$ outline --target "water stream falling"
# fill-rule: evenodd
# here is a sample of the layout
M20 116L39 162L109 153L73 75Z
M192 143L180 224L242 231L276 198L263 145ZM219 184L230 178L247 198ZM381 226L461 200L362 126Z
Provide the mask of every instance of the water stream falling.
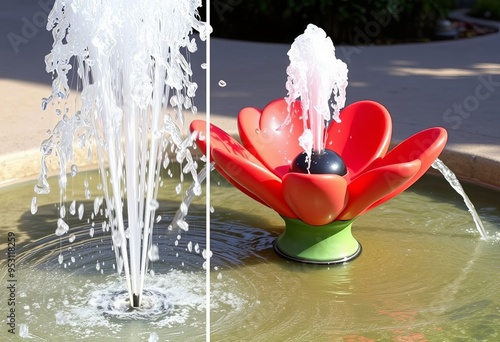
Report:
M200 21L196 10L202 3L196 0L178 1L150 0L146 1L124 0L119 1L77 0L69 2L56 0L48 19L47 29L52 31L54 39L52 50L46 57L46 71L53 74L53 93L41 104L44 109L51 105L62 118L41 146L42 154L41 173L34 191L40 194L49 192L46 159L54 149L59 163L60 213L56 234L61 236L68 233L69 227L66 221L66 200L67 172L73 175L79 170L74 163L73 141L88 149L88 159L97 154L104 196L94 198L94 211L99 211L104 201L107 221L103 230L111 231L118 272L125 274L130 306L139 308L149 261L156 259L158 247L151 242L152 230L159 204L157 200L160 179L160 169L169 165L169 155L175 154L177 162L182 165L181 182L184 174L191 174L194 181L193 191L196 195L202 193L196 164L189 149L193 144L193 137L185 134L183 110L197 112L193 101L198 85L192 81L192 71L188 56L197 50L196 40L191 36L194 30L199 32L200 39L204 40L209 32L206 24ZM181 204L181 213L172 224L184 230L189 228L184 219L188 207ZM70 80L78 79L76 87L82 92L80 98L70 100ZM88 188L87 200L92 196ZM180 192L180 184L175 191Z
M453 172L438 158L432 165L433 168L439 170L444 177L449 183L456 192L461 195L475 223L477 231L478 231L482 239L487 239L488 237L487 233L479 216L474 206L465 192L460 183Z

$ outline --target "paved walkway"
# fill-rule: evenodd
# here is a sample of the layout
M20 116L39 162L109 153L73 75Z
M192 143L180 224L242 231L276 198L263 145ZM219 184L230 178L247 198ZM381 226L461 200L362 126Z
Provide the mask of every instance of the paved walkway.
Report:
M500 33L471 39L421 44L409 44L389 46L337 46L337 56L347 63L349 70L348 103L363 99L377 100L388 108L393 118L393 141L399 141L422 129L433 126L443 126L449 131L449 142L442 158L459 176L479 180L500 187ZM0 132L0 183L35 175L39 169L39 156L38 147L57 118L54 113L41 111L41 98L50 94L50 77L44 71L44 57L51 49L52 37L39 23L46 12L44 1L19 0L14 3L3 4L0 13L0 101L0 120L2 128ZM247 106L263 107L272 100L286 95L285 83L289 44L270 44L234 41L211 38L211 113L214 122L232 132L236 131L235 117L240 109ZM200 86L196 101L200 111L204 111L204 73L200 65L204 62L203 45L199 45L199 52L191 57L196 80ZM218 85L219 79L226 82L225 88Z

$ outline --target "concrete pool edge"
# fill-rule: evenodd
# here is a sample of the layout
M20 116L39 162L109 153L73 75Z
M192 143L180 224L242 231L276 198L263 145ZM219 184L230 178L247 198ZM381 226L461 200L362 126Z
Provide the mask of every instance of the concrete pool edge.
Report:
M490 152L488 148L484 148L465 145L448 145L439 157L457 176L462 181L472 182L495 189L500 189L500 156ZM40 170L40 162L41 154L38 148L31 149L7 154L0 155L0 186L3 186L25 181L36 179ZM211 122L230 133L236 138L238 138L236 120L225 116L214 115ZM81 149L75 149L75 163L80 170L95 169L98 164L87 161L86 153ZM58 174L58 169L57 160L53 156L48 162L49 172L50 176ZM392 141L391 148L395 146L400 141ZM193 153L198 157L200 156L199 149ZM428 171L434 173L434 170Z

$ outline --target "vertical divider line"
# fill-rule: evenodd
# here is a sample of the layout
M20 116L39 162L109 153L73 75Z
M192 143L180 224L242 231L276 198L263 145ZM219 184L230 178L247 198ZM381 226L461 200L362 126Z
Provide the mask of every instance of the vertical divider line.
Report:
M206 102L206 148L205 155L207 156L206 161L206 177L205 181L206 187L206 247L207 254L206 263L206 341L210 342L210 327L211 323L210 308L210 301L211 297L210 286L211 253L210 234L211 203L210 198L210 182L211 178L210 163L210 82L210 72L211 68L210 53L210 32L207 31L206 42ZM210 7L211 1L206 1L206 20L207 30L210 26Z

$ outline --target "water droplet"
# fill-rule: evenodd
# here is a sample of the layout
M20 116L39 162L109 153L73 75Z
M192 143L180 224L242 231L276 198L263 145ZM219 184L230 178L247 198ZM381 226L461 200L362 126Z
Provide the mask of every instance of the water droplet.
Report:
M69 209L69 213L72 215L75 215L76 211L76 202L77 201L73 200L70 205Z
M202 69L206 70L207 68L207 63L202 63L201 66Z
M42 102L41 104L42 110L46 110L47 105L49 101L47 98L42 98Z
M213 206L210 206L210 213L214 213L215 210Z
M59 254L58 259L59 264L62 264L64 259L64 258L62 254Z
M98 272L101 268L101 266L98 260L96 263L96 269Z
M218 273L217 278L219 280L223 279L222 278L222 274L220 273Z
M192 243L190 240L187 245L187 248L189 252L192 252L193 246L192 247Z
M197 242L194 246L194 249L195 253L199 254L200 252L200 248L198 243Z
M78 169L77 165L73 164L72 166L71 164L70 173L72 177L75 177L78 171Z
M57 221L57 228L55 232L55 233L57 236L61 236L68 232L69 228L68 224L61 218L60 217Z
M185 231L188 231L189 230L189 226L188 223L183 220L177 220L177 222L176 223L178 227Z
M84 207L83 203L80 203L79 207L78 208L78 216L80 220L82 220L84 212Z
M257 128L256 130L255 128L255 133L258 134L262 133L261 132L261 130Z
M31 203L31 214L35 215L34 214L36 213L38 208L37 203L37 197L33 197Z
M100 197L96 197L94 200L94 215L97 215L99 211L99 209L102 203L102 198Z
M219 86L221 87L225 87L227 84L224 80L220 80L218 83Z
M182 186L180 182L175 188L176 194L180 194Z
M94 235L94 228L92 227L89 229L89 233L90 237L93 237Z
M66 215L66 209L65 205L61 205L60 210L60 218L64 218Z
M150 248L148 253L148 257L150 261L155 261L159 260L159 251L158 246L153 244Z
M161 215L158 215L155 220L156 223L159 223L161 221L162 217Z

